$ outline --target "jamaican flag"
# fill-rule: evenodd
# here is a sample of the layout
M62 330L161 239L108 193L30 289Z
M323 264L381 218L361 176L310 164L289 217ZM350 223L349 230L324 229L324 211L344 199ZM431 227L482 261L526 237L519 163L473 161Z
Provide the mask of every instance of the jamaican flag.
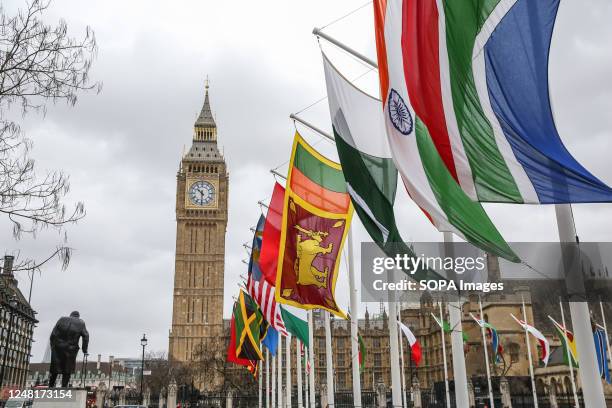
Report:
M235 304L233 314L233 319L235 323L235 337L236 341L235 348L235 354L238 359L246 359L252 361L263 360L260 344L267 330L267 324L265 323L261 312L255 301L248 295L244 291L240 291L239 299Z

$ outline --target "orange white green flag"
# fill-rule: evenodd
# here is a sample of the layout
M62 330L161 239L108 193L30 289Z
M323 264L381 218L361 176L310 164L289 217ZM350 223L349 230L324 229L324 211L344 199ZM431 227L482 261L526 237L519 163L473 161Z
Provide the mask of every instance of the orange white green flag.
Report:
M327 159L314 149L296 132L293 144L285 192L276 284L276 298L278 302L304 309L324 309L342 318L346 318L345 313L337 305L334 294L340 262L340 254L350 225L353 209L340 164Z

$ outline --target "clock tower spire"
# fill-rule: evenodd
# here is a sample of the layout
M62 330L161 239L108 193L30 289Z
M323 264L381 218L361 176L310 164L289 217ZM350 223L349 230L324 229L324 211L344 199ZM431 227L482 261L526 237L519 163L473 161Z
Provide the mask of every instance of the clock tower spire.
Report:
M174 281L172 326L169 337L169 357L172 361L188 363L196 359L208 342L221 337L223 332L223 295L224 273L225 239L228 214L228 184L229 178L225 161L217 146L217 126L211 109L209 95L209 83L207 78L205 85L204 103L198 116L195 120L191 147L182 157L180 169L177 176L176 211L177 228Z

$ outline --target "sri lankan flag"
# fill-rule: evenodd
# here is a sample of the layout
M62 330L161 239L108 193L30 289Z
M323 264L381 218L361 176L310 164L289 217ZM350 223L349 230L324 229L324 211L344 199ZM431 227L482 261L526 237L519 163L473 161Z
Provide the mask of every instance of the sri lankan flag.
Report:
M324 309L341 317L347 318L336 303L334 295L342 247L350 225L353 209L340 165L324 157L315 150L296 132L292 150L284 200L283 214L276 282L276 301L305 309Z
M235 356L239 359L244 359L252 361L263 360L263 356L260 348L260 344L267 330L267 326L264 322L263 316L255 301L248 295L244 291L240 291L239 299L235 304L233 312L233 318L235 325Z

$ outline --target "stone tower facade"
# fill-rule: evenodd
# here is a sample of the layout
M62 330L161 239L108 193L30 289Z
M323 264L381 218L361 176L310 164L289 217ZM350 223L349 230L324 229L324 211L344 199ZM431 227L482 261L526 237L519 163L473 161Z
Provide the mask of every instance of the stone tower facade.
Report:
M198 359L197 354L203 344L223 334L223 298L225 239L228 216L228 174L225 161L217 146L217 128L210 106L207 82L204 104L194 125L193 140L189 151L182 157L179 171L177 175L176 208L177 226L172 325L169 337L169 359L174 362L188 363Z

